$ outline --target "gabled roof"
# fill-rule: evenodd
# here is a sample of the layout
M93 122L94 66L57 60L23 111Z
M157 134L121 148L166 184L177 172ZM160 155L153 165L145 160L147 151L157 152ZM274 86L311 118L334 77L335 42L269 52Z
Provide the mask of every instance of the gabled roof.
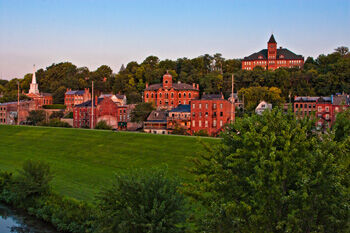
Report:
M272 34L268 42L269 43L277 43L275 39L273 34Z
M89 101L87 101L75 106L76 107L91 107L92 104L90 99ZM98 98L97 104L100 104L101 101L105 99L103 98ZM95 99L94 101L94 106L96 106Z
M305 58L301 55L298 55L285 48L279 48L281 49L277 49L277 60L294 60L301 59ZM267 60L268 54L267 56L268 52L267 48L262 50L256 53L251 54L250 56L244 57L243 61L261 60ZM280 56L282 55L283 57ZM262 58L259 58L260 57Z
M151 112L147 119L147 121L152 122L166 122L167 120L168 113L167 111L155 110Z
M72 91L68 91L64 94L69 95L82 95L86 92L83 90L70 90Z
M206 94L202 95L201 99L204 100L219 100L224 99L222 95L220 94Z
M172 86L173 89L174 87L174 90L198 90L192 86L193 85L182 83L173 83ZM163 87L163 84L161 83L157 83L159 84L153 84L151 85L147 88L144 90L150 91L154 91L159 89Z
M177 107L169 111L172 112L191 112L191 108L190 105L178 105Z

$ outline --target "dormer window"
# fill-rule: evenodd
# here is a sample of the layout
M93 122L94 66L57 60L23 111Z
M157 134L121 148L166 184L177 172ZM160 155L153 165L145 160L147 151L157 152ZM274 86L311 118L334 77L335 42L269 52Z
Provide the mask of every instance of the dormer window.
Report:
M285 57L282 55L280 55L280 58L283 59Z
M259 59L263 59L263 57L261 55L257 58Z

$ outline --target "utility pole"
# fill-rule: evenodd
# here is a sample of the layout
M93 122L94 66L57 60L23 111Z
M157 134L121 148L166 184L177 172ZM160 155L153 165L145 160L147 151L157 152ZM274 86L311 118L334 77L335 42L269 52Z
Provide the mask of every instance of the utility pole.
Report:
M19 94L19 81L17 81L18 90L17 95L17 125L19 125L19 114L20 116L19 111L20 107L19 104L20 106L19 99L20 99Z
M92 129L94 128L93 124L94 126L94 81L92 81L92 91L91 106L91 129Z
M243 116L244 114L245 105L244 98L244 92L243 95L243 101L242 99L243 103Z
M232 98L231 105L231 123L233 123L234 119L234 101L235 103L234 96L234 76L232 73L232 87L231 94Z

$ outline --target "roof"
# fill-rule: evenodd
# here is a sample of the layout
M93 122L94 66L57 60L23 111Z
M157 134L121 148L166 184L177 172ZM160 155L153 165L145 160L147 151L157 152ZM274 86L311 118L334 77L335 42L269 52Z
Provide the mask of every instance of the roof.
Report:
M52 96L52 94L50 93L41 93L42 96Z
M191 112L191 108L190 105L178 105L177 107L169 111L172 112Z
M147 121L154 122L162 122L167 121L168 112L167 111L155 110L151 112L147 119Z
M268 42L269 43L277 43L275 39L273 34L272 34Z
M277 50L277 60L292 60L303 59L305 58L301 55L298 55L285 48L280 48L278 49ZM268 49L264 49L256 53L251 54L250 56L244 57L243 61L244 59L245 61L258 60L267 60ZM282 55L284 57L279 57ZM259 58L260 57L262 58Z
M173 83L172 86L175 90L195 90L199 91L191 85L190 84L180 83ZM159 84L153 84L146 88L145 90L152 91L158 90L159 89L163 87L163 84L161 83L157 83Z
M72 91L68 91L64 94L69 95L83 95L85 92L85 90L70 90Z
M77 107L91 107L92 103L91 104L91 100L84 102L81 104L74 106ZM97 104L98 104L105 98L98 98ZM94 106L96 106L96 103L94 103Z
M219 100L223 99L223 96L220 94L203 94L201 98L203 100L216 100L220 99Z
M294 98L294 102L315 102L321 97L317 97L301 96L297 96L295 97Z
M349 105L350 101L350 98L348 96L344 95L339 95L337 96L332 96L332 101L334 105Z
M331 102L332 101L331 97L321 97L316 101L320 103L325 102Z
M11 101L13 102L8 102L0 103L1 106L4 106L14 104L18 104L18 102L16 101ZM29 103L33 101L34 100L20 100L20 103Z

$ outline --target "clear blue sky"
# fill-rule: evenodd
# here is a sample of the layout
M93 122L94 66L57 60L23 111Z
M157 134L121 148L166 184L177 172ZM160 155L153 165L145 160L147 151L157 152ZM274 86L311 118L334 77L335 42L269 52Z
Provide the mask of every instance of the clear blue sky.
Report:
M230 0L109 0L0 0L0 74L3 79L21 78L32 70L32 64L36 64L38 68L44 68L54 63L69 61L78 66L87 66L91 71L104 64L109 65L116 73L120 66L134 60L140 62L150 55L155 55L162 59L175 59L181 57L191 58L206 54L222 53L225 58L241 58L266 47L269 36L273 32L278 44L306 57L330 53L338 46L350 46L350 0L344 0Z

